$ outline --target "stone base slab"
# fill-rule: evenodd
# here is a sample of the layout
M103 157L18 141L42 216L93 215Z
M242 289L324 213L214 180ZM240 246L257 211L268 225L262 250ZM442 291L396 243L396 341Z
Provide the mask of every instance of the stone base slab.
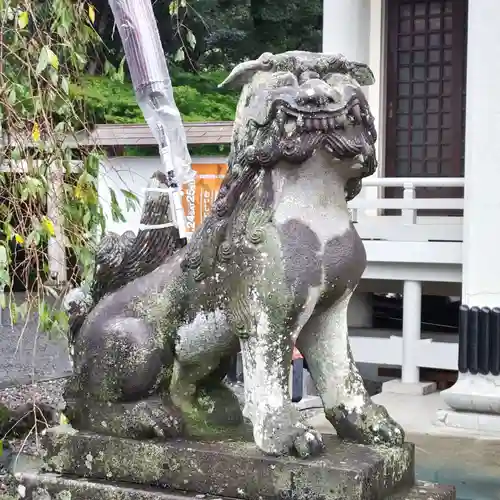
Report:
M110 483L101 481L64 477L57 474L44 474L32 475L24 474L19 479L20 483L26 488L24 498L28 500L36 500L42 498L46 500L63 500L67 499L76 500L200 500L231 500L226 498L186 493L176 493L156 488L138 488L125 483ZM418 482L414 487L392 496L386 500L455 500L455 491L453 487Z
M289 457L268 457L259 452L253 443L241 442L189 442L184 440L160 442L156 441L134 441L58 428L49 430L44 438L44 444L47 451L46 461L51 472L95 480L132 483L188 492L249 500L291 499L296 500L348 500L384 499L392 494L411 488L414 483L414 447L410 443L401 448L369 447L340 442L334 435L325 439L326 452L318 458L305 460Z
M47 500L62 500L66 499L77 500L200 500L229 500L224 498L205 495L172 492L155 488L138 488L125 483L111 483L93 480L78 479L47 473L42 474L24 474L19 477L20 484L26 488L24 498L28 500L36 500L40 498ZM455 492L453 487L442 486L419 482L414 486L388 498L387 500L455 500Z
M441 427L447 427L459 429L470 430L477 432L483 432L489 435L497 433L500 439L500 415L496 414L485 414L470 412L457 411L449 409L444 409L437 412L435 424Z
M404 383L399 379L393 379L382 384L382 393L390 393L410 395L427 395L436 392L437 386L435 382Z
M122 500L185 500L196 499L196 495L177 494L153 488L143 487L139 488L129 484L87 480L61 476L62 475L42 473L44 474L21 474L18 479L20 484L26 488L24 498L28 500ZM207 496L206 500L210 500Z

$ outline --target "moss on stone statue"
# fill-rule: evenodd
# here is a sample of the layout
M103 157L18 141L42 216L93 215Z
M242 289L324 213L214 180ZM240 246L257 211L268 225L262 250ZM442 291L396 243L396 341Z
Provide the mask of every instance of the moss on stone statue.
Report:
M211 380L207 386L199 389L193 401L187 399L181 402L177 401L182 413L186 436L201 439L218 439L228 437L234 439L241 438L245 439L252 435L251 430L243 420L240 405L234 393L222 383Z
M8 425L11 418L11 412L5 405L0 403L0 432L2 435L6 433L8 429L7 428Z
M193 407L192 411L184 411L183 414L185 420L186 432L187 437L199 439L215 440L224 439L252 439L252 434L251 426L247 425L243 422L236 426L223 425L211 422L206 418L208 414Z
M119 445L121 441L107 440L110 446L106 446L106 454L101 450L93 455L90 451L83 457L78 448L78 439L74 439L71 434L52 430L49 441L49 456L47 461L48 471L59 473L71 471L78 462L86 472L85 476L92 476L94 463L103 472L106 479L113 479L115 470L134 470L136 481L141 482L141 478L146 485L151 479L156 480L161 478L163 470L163 458L159 447L152 446L150 441L137 441L134 454L123 453Z
M396 490L411 486L413 482L413 446L407 445L401 449L386 450L378 447L368 447L338 442L335 438L326 439L327 448L324 455L316 460L305 461L290 457L275 458L262 455L252 442L244 442L236 439L230 441L231 436L226 434L223 440L207 440L203 442L176 440L161 442L155 440L141 441L108 437L77 432L67 437L50 429L44 439L48 454L47 459L55 471L82 477L148 485L155 484L181 490L220 496L255 498L260 495L266 498L278 497L287 500L287 492L294 492L290 500L332 500L382 498Z

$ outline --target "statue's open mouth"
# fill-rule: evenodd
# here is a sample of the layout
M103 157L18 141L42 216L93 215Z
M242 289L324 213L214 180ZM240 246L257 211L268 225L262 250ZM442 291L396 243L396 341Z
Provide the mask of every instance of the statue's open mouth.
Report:
M293 149L297 138L312 148L320 144L336 158L356 158L356 165L359 159L373 154L373 146L376 140L376 135L373 118L369 110L355 95L348 103L343 105L328 103L323 106L301 105L289 99L277 99L273 102L267 123L273 123L284 149Z
M324 110L312 111L309 109L302 109L299 107L292 109L281 105L276 112L275 118L281 130L284 131L289 135L306 131L310 132L317 131L328 133L336 130L341 131L357 125L362 125L363 121L359 105L330 112Z
M277 99L273 102L270 117L277 125L282 135L289 138L305 132L317 132L328 135L348 135L352 136L361 135L365 136L368 143L374 144L376 140L376 135L373 118L369 110L365 108L358 98L354 97L349 103L343 106L328 104L322 107L317 107L289 102L289 99Z

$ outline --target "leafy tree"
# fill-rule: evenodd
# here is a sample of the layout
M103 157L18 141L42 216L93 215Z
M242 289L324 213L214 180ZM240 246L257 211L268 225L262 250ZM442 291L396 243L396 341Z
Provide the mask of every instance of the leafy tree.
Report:
M0 288L0 304L9 306L12 322L37 314L41 329L65 329L66 318L58 309L49 307L62 291L60 285L88 274L92 267L92 242L98 228L104 226L104 215L97 196L99 150L77 147L75 131L85 127L85 115L80 100L72 98L71 86L77 83L88 62L89 49L99 42L94 26L96 12L93 6L84 0L53 0L49 2L32 0L0 0L0 140ZM60 275L55 275L49 265L48 254L65 262L67 257L77 264L78 273L62 264L56 267ZM26 301L20 305L14 301L12 292L26 290ZM65 138L75 136L74 145Z
M227 72L218 71L195 73L186 72L175 68L171 68L171 75L176 103L184 121L228 121L233 120L239 93L234 91L220 90L216 86L227 77ZM144 123L144 118L142 112L137 103L131 83L106 76L87 76L71 87L71 91L75 99L80 100L87 112L88 119L95 123Z
M153 5L164 50L166 54L186 71L198 71L216 66L226 68L246 58L254 58L264 51L279 52L290 50L321 50L322 14L322 0L154 0ZM96 28L104 43L97 52L93 51L90 55L92 61L89 67L91 74L98 74L104 70L104 61L109 59L116 67L123 58L123 52L118 34L114 27L113 16L107 0L94 0L97 13Z
M204 58L208 61L219 58L221 63L228 62L233 64L247 58L254 58L266 51L275 53L291 50L307 50L318 51L321 47L322 13L322 0L312 0L305 2L300 0L199 0L195 2L200 17L192 19L193 24L202 20L206 29L204 42L208 51Z

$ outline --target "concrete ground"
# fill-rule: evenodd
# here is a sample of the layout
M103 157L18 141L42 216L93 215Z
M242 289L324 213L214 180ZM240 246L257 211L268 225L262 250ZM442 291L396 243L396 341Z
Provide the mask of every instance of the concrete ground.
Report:
M33 379L38 380L61 377L71 373L71 367L67 345L67 340L61 336L51 337L45 333L38 332L36 318L26 325L22 324L13 326L5 324L0 325L0 389L6 387L22 384L31 383Z
M435 425L437 411L447 408L439 393L433 393L425 396L387 393L382 393L373 397L374 401L385 406L393 418L401 424L406 431L407 439L416 445L416 471L418 479L446 484L454 484L457 489L457 500L500 500L500 433L474 432ZM333 428L320 411L308 419L316 429L325 434L334 433Z
M438 410L448 408L438 391L425 396L383 392L374 396L373 401L386 407L393 418L401 424L409 436L422 435L483 440L497 442L500 448L500 432L484 432L458 429L435 425L436 418ZM331 426L321 413L311 418L311 423L317 428L325 433L330 432Z

